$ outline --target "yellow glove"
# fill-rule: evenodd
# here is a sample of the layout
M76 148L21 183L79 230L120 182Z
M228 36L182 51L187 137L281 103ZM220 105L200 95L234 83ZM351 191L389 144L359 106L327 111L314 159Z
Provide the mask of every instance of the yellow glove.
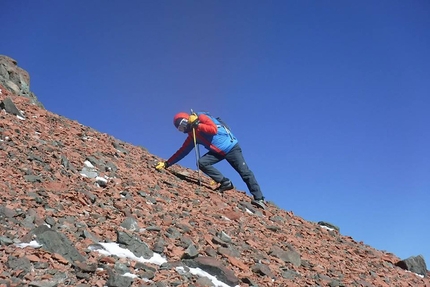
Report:
M190 115L188 119L188 123L192 126L194 126L198 125L199 121L198 120L198 115L194 113Z
M167 163L163 161L161 162L159 162L155 168L160 171L163 169L167 168Z

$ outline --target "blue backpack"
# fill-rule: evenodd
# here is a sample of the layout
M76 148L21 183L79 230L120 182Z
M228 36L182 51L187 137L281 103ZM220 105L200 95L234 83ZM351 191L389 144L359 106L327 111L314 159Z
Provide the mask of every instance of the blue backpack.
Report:
M223 127L229 136L232 143L235 138L231 131L229 127L220 117L216 117L212 116L209 112L208 112L205 111L200 113L203 114L211 118L218 127Z

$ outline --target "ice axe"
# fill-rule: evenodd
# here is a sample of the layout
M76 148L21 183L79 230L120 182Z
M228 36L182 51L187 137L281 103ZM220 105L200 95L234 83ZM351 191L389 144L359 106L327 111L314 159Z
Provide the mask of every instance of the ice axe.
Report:
M199 164L200 154L199 147L197 143L195 127L192 128L193 134L194 146L196 157L196 166L198 174L198 180L199 186L201 186L201 182L200 173ZM191 114L195 114L192 108L191 110Z

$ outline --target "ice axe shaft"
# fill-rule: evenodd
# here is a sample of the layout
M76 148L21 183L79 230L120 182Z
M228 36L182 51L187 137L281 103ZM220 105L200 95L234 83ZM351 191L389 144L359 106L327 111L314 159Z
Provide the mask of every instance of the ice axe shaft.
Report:
M197 145L196 132L194 126L192 130L193 131L194 149L195 149L196 159L196 166L198 174L198 181L200 187L201 185L201 181L200 174L199 163L200 155L199 146ZM192 109L191 110L191 114L193 114L194 113Z

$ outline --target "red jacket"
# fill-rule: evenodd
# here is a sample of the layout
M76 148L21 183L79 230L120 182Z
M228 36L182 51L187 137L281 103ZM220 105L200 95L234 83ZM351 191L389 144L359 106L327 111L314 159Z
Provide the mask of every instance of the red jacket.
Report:
M229 132L214 118L202 113L198 113L199 125L195 128L196 136L196 143L203 145L207 149L223 156L231 150L238 142L236 138ZM185 157L194 147L193 131L191 130L188 135L181 148L167 160L168 165L173 165Z

